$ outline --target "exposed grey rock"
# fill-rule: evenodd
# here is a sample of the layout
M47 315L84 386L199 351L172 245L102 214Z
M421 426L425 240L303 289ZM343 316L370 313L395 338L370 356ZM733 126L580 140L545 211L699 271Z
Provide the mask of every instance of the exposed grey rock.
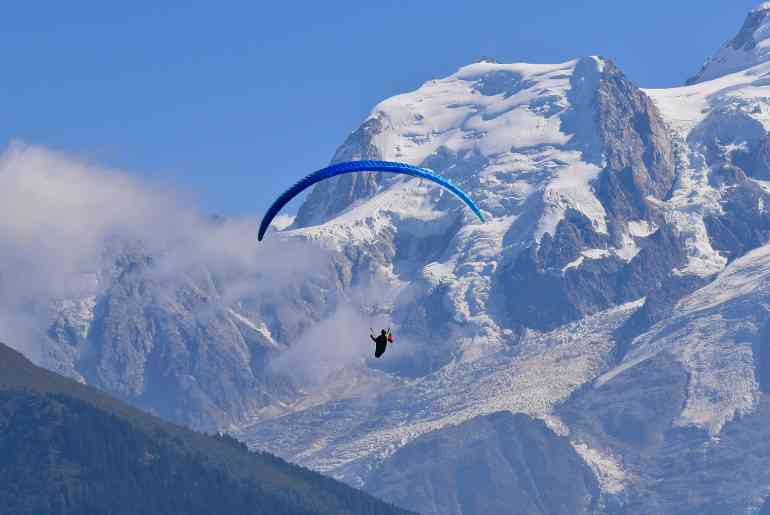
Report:
M277 349L262 334L247 325L238 323L218 301L218 293L210 276L197 284L190 282L169 290L151 278L152 260L139 256L123 256L118 264L121 270L115 281L98 300L93 323L77 368L89 383L100 387L166 418L194 427L212 430L232 422L235 414L247 414L269 402L271 393L290 393L289 385L264 373L264 364Z
M505 313L510 323L543 330L548 330L616 305L643 297L663 287L672 270L683 265L685 257L681 244L668 227L661 228L643 242L643 248L628 264L612 256L599 259L585 258L580 267L567 269L563 274L560 268L577 258L581 249L606 247L606 238L594 232L579 215L573 213L560 222L554 239L544 237L539 248L535 246L520 254L511 266L502 267L496 286L495 295L505 307ZM507 295L506 292L525 292L521 295ZM587 241L599 247L586 246ZM554 265L549 268L546 263Z
M722 213L705 215L704 220L712 246L730 261L767 242L770 228L770 217L765 208L770 199L770 194L761 186L750 179L767 180L770 176L770 137L760 122L741 110L725 108L715 110L690 133L688 143L702 154L710 168L709 178L711 185L720 191Z
M671 274L663 280L659 287L652 289L647 296L644 305L638 310L615 332L614 336L616 345L615 358L617 362L622 361L633 339L652 327L656 323L671 315L677 302L686 296L711 282L714 278L710 276L703 277L694 275L687 275Z
M616 274L621 266L615 259L589 260L577 269L569 269L563 274L562 269L580 256L580 252L586 248L607 248L606 238L596 232L586 217L576 211L568 211L562 221L557 225L555 236L545 235L539 246L533 245L519 255L511 266L503 267L496 282L495 295L505 308L505 313L512 324L541 329L551 328L580 318L592 310L612 305L614 292L605 285L591 282L606 275ZM590 291L580 288L586 279ZM520 295L510 295L506 292L520 292Z
M751 250L767 243L770 229L770 213L766 212L765 205L770 202L770 195L757 185L745 181L731 188L724 192L722 202L723 214L719 216L711 215L704 218L704 222L708 231L712 247L718 250L731 261Z
M770 412L770 404L764 395L753 413L730 422L715 441L705 432L692 427L678 427L674 423L687 397L688 375L670 354L662 353L641 364L631 368L599 387L586 386L559 409L559 414L571 429L570 438L615 456L622 456L626 473L635 477L631 487L618 494L611 504L617 507L617 513L630 515L643 514L680 515L746 513L764 498L770 474L767 464L770 457L770 427L766 422Z
M372 474L364 489L403 507L428 515L512 514L573 515L593 513L599 493L598 484L590 469L571 446L567 438L557 436L543 422L524 415L501 412L473 419L460 425L440 430L418 438L400 449Z
M674 181L675 165L671 139L657 109L648 97L631 83L611 62L607 62L590 100L590 89L586 90L585 80L575 79L573 98L578 108L585 109L586 102L593 102L597 140L592 142L585 134L593 134L585 129L574 143L590 157L598 143L605 165L595 185L596 194L608 215L608 235L599 234L586 217L575 211L568 212L558 225L554 235L548 234L500 268L495 284L495 294L510 324L541 329L550 329L618 304L644 296L660 287L673 268L683 263L684 255L681 244L666 226L642 243L643 250L628 264L614 257L602 259L585 259L581 266L561 272L563 268L580 257L582 250L607 249L620 244L620 236L629 220L661 221L648 207L647 197L662 199L668 195ZM572 128L582 116L569 120L567 128ZM525 295L510 295L506 292L525 292Z
M284 348L278 342L295 340L307 329L307 325L324 317L334 308L334 293L354 280L346 260L330 255L330 270L300 284L286 284L281 291L263 291L258 299L243 298L234 306L217 286L220 279L203 269L169 278L159 273L152 258L135 249L116 252L111 274L104 273L104 289L96 299L92 317L86 324L87 331L74 325L77 321L65 316L55 319L49 330L53 349L63 349L68 358L64 372L167 419L198 429L217 430L248 418L259 409L279 399L290 399L296 393L293 385L284 376L271 372L267 365Z
M518 74L512 72L500 70L487 75L476 86L476 90L483 95L491 96L503 94L504 98L508 98L514 95L518 92L531 86L533 84L522 80L522 77ZM493 61L479 61L482 62L495 62Z
M646 211L645 200L648 195L662 200L667 196L673 184L675 169L671 138L658 110L647 95L630 82L612 62L607 61L597 95L597 111L599 132L606 160L606 167L597 189L602 202L609 213L620 219L642 218Z
M762 24L768 16L768 10L758 10L750 13L744 23L738 35L728 43L734 50L750 50L756 47L757 42L754 37L754 33Z
M584 249L607 249L608 245L607 236L596 232L588 218L578 211L571 209L566 212L563 220L559 223L553 237L548 232L544 235L537 250L538 260L545 270L559 271L580 256L580 251Z
M767 134L762 124L748 113L731 107L726 107L714 110L692 130L687 139L688 143L695 148L705 157L708 164L714 167L731 163L741 168L749 176L760 179L766 178L770 175L767 158Z

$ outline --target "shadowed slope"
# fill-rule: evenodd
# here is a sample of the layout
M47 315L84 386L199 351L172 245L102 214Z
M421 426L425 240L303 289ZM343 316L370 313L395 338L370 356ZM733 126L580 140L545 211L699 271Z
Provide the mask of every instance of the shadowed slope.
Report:
M91 388L36 367L14 350L0 344L0 512L7 514L87 514L91 513L134 514L154 513L175 514L392 514L404 512L333 480L285 462L267 454L251 453L241 444L227 436L212 437L174 426L116 401Z

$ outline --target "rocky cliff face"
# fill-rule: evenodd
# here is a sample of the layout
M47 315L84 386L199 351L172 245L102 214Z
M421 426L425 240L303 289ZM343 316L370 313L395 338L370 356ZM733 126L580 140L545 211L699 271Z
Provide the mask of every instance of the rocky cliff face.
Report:
M570 210L553 233L546 233L540 242L534 241L527 250L500 268L495 287L513 324L542 329L549 329L618 304L645 296L658 288L673 269L683 263L684 253L677 241L663 228L652 237L638 238L629 233L629 222L654 226L660 219L649 205L648 198L665 200L673 184L675 169L671 138L657 109L646 95L628 81L612 63L607 63L590 103L596 123L596 133L603 169L591 186L606 215L606 232L599 233L578 210ZM525 296L505 295L511 291L527 291L533 294ZM638 246L644 238L645 249L630 251L629 245ZM629 251L635 255L620 256L618 252Z
M296 340L306 329L307 320L322 318L327 303L325 293L343 287L342 281L351 274L343 267L330 263L331 272L319 271L313 281L283 284L281 289L260 289L231 300L233 285L226 286L228 279L204 267L182 273L164 274L162 263L133 245L108 251L105 270L99 276L104 289L96 297L56 304L57 311L48 333L52 345L43 363L62 373L98 387L165 418L196 428L212 431L247 419L260 409L280 399L290 399L296 394L295 387L281 374L272 372L267 364L287 348L285 341ZM264 278L256 276L236 286L248 292Z
M566 438L556 435L542 421L531 419L525 415L500 412L471 420L458 426L438 430L416 439L400 449L375 471L364 489L399 505L426 515L475 513L500 514L518 513L550 515L594 513L600 493L599 486L591 470Z

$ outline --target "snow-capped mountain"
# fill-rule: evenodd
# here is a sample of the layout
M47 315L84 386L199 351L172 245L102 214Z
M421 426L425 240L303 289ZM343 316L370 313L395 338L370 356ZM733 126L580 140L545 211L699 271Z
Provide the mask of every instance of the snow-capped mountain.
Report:
M476 513L492 507L449 494L453 482L430 479L473 465L479 474L523 474L534 482L522 492L537 514L551 511L538 497L571 477L551 483L536 462L556 452L583 486L569 491L574 513L754 513L763 508L770 483L770 357L770 244L770 60L765 52L770 3L752 11L739 35L718 52L686 87L640 91L609 59L589 57L554 65L476 63L380 103L339 148L334 161L371 158L395 160L431 168L464 187L489 219L481 224L454 198L419 180L370 174L350 175L321 183L310 193L292 224L268 237L313 253L322 264L309 279L274 292L227 294L222 273L199 268L171 286L144 272L153 269L153 257L134 251L118 254L101 295L58 303L46 363L171 418L200 427L227 426L253 447L265 449L426 513ZM393 324L399 338L382 360L368 359L365 341L368 324ZM450 447L458 454L422 475L398 474L404 464L430 461ZM464 430L499 436L498 425L525 431L523 440L463 438ZM528 439L549 444L534 455L504 454ZM545 422L496 423L493 413L516 412ZM479 447L490 461L468 460Z
M713 56L707 60L701 69L695 76L688 80L688 85L711 80L729 74L744 70L767 61L770 56L770 2L763 2L750 13L739 33L729 41Z
M345 142L335 159L378 158L408 161L439 170L469 190L491 221L482 225L469 220L462 208L435 188L410 181L379 179L366 203L356 202L357 178L345 177L315 190L299 213L294 226L314 225L292 233L332 240L337 248L353 245L360 248L379 244L368 254L379 258L383 274L396 276L394 261L410 261L410 285L442 283L458 324L475 322L487 327L500 325L488 316L495 303L506 303L507 323L545 329L640 296L634 291L607 292L602 285L585 295L545 295L534 315L532 297L499 299L506 288L569 290L593 287L582 281L584 263L613 268L607 275L632 274L642 240L648 239L657 223L645 200L647 196L663 198L671 187L675 173L672 142L654 105L609 62L593 57L553 66L480 62L464 68L446 79L430 81L415 92L388 99L374 109L368 121ZM443 240L447 248L430 245L432 255L406 255L393 240L411 238L417 244L429 236ZM317 214L345 210L344 214L326 220ZM644 290L647 285L634 283L626 288ZM522 252L537 243L537 253Z

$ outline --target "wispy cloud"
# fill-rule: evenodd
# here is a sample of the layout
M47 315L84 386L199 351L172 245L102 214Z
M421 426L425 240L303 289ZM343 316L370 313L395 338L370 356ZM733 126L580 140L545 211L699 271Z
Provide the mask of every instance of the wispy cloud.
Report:
M273 363L273 370L290 376L296 384L307 387L321 384L332 374L357 363L363 363L372 352L372 343L369 339L367 320L355 306L343 305L333 315L308 329L299 340Z
M255 241L257 218L216 220L200 212L191 196L174 188L145 181L121 171L106 169L42 147L13 143L0 156L0 338L36 359L44 350L40 346L47 328L50 300L98 295L106 284L102 275L112 257L106 252L112 244L133 245L154 259L153 272L158 283L173 287L176 282L203 269L216 278L223 303L257 297L319 273L328 259L318 247L300 242L285 242L273 237L259 244Z

